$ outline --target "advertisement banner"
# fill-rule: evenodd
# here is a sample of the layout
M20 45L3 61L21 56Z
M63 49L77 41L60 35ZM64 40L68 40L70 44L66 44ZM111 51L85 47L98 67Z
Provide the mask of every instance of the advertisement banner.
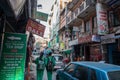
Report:
M34 34L38 35L42 37L44 36L45 26L31 19L29 19L26 27L26 31L28 31Z
M66 43L62 42L60 44L60 50L64 49L65 48L65 44Z
M37 10L36 15L36 19L41 19L39 20L46 21L47 23L48 15L48 14L42 12L38 12Z
M97 13L97 19L98 33L100 35L104 35L108 33L108 22L107 13L106 6L105 5L101 3L97 3L96 7Z
M24 80L25 65L26 55L26 49L27 45L26 42L27 44L26 39L27 35L23 34L9 33L5 33L4 36L3 46L2 50L2 54L1 57L2 55L0 62L1 63L0 68L0 80Z

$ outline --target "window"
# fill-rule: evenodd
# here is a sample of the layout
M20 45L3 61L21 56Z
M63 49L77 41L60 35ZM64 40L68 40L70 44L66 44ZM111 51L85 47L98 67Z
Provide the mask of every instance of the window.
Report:
M64 71L65 71L72 76L73 76L75 68L76 68L76 65L72 64L71 64L67 67L66 67Z
M85 24L85 30L86 32L90 32L90 21L87 21Z
M72 33L73 39L74 41L77 37L76 33L78 32L74 31Z
M120 71L114 71L112 72L108 72L109 80L120 80Z
M118 7L118 8L112 11L109 11L109 23L110 27L114 27L113 26L115 27L120 25L120 7Z
M97 26L97 20L96 15L93 20L94 24L94 28L98 27Z
M88 80L88 68L86 67L81 66L77 66L77 68L75 70L74 75L77 79L82 80Z
M116 26L120 25L120 7L114 11L114 23Z
M93 23L92 30L93 34L97 34L97 30L98 32L97 27L97 20L96 16L92 18L92 25Z
M96 74L95 70L91 69L90 72L90 80L97 80Z

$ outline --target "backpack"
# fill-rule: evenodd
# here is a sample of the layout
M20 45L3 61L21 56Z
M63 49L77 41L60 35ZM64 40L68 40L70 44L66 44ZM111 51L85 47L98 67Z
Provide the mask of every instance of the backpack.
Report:
M51 61L48 56L48 61L46 67L47 70L49 71L53 71L53 67L54 67L52 60L53 58L52 56Z
M39 69L44 69L45 68L44 61L40 60L39 59L38 68Z

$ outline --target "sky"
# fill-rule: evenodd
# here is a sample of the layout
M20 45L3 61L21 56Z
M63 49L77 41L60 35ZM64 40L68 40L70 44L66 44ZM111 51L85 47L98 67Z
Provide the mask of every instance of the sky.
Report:
M53 0L38 0L37 3L37 5L41 4L42 6L42 8L37 8L37 11L44 12L44 13L48 13L49 15L53 2L55 1ZM44 32L44 37L48 37L49 31L49 24L47 22L41 21L40 22L40 23L46 26L45 33Z

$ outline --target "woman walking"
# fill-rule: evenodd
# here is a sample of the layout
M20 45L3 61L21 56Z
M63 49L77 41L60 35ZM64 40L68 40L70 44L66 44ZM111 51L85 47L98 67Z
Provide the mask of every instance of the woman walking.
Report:
M37 74L37 80L42 80L45 67L44 61L43 52L41 52L39 57L34 61L37 66L36 70Z
M52 51L49 50L47 53L47 57L45 59L45 65L46 67L48 80L52 80L52 76L54 65L55 67L55 59L52 55Z

